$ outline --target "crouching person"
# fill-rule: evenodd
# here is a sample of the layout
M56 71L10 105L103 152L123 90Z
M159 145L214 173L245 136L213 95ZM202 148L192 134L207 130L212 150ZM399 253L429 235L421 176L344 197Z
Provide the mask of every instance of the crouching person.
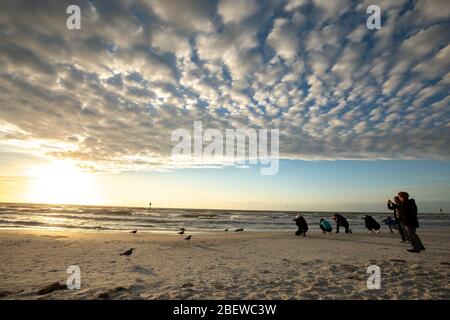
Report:
M320 228L323 232L324 233L331 233L332 231L332 227L331 223L326 220L322 218L320 220Z
M336 233L339 233L339 228L341 227L345 228L345 232L348 233L352 233L352 231L346 218L339 214L334 214L333 219L336 223Z
M308 231L308 225L306 221L303 216L299 215L296 215L298 216L294 219L293 220L298 228L298 229L295 233L296 237L297 236L301 235L306 236L306 232Z
M368 215L366 215L363 219L365 222L365 226L369 231L370 232L374 232L379 233L380 231L381 226L380 225L372 216Z

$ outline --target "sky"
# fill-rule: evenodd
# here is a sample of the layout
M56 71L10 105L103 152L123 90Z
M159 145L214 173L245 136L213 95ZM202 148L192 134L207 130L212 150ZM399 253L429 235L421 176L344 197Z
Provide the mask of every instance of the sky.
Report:
M235 0L203 1L199 0L41 1L0 1L0 202L42 202L145 206L150 200L154 206L273 210L385 211L385 199L403 190L410 192L426 212L450 209L450 2L445 0L409 1L291 0ZM263 176L258 165L238 165L228 162L175 162L171 156L174 145L172 134L178 129L193 130L194 121L201 121L204 127L223 131L234 128L279 129L279 170L275 175ZM74 4L81 8L81 30L68 30L66 7ZM368 5L381 7L381 29L369 30L366 25Z

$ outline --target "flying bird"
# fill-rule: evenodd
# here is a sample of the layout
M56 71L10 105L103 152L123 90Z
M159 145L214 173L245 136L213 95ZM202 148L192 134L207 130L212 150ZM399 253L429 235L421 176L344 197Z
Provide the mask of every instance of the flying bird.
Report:
M130 249L120 254L122 256L130 256L133 252L133 250L136 250L134 248L130 248Z

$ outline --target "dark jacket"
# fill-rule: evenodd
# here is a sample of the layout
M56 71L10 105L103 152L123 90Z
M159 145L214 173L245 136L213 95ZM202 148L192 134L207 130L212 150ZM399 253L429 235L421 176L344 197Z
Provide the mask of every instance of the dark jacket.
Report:
M346 219L346 218L339 214L335 214L334 217L337 224L337 225L345 227L348 227L349 225L347 220Z
M365 222L365 225L368 230L379 230L381 227L379 223L371 216L370 215L366 215L364 218Z
M399 219L400 216L399 211L399 205L395 203L389 202L388 201L387 206L389 210L393 210L394 211L394 215L395 219Z
M418 210L414 199L410 199L405 202L406 203L401 203L399 206L400 220L402 224L408 227L415 228L419 228L419 224L417 214Z
M303 230L306 231L308 230L308 226L306 220L305 220L302 215L301 217L292 220L296 222L296 224L299 230Z

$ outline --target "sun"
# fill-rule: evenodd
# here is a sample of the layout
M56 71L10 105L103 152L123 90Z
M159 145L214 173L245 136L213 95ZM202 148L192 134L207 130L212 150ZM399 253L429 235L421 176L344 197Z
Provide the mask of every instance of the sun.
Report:
M28 170L28 175L31 182L28 190L27 201L31 202L57 204L99 204L101 201L99 194L99 189L97 185L96 177L94 174L83 171L71 162L65 161L55 161L50 164L45 166L33 167Z

